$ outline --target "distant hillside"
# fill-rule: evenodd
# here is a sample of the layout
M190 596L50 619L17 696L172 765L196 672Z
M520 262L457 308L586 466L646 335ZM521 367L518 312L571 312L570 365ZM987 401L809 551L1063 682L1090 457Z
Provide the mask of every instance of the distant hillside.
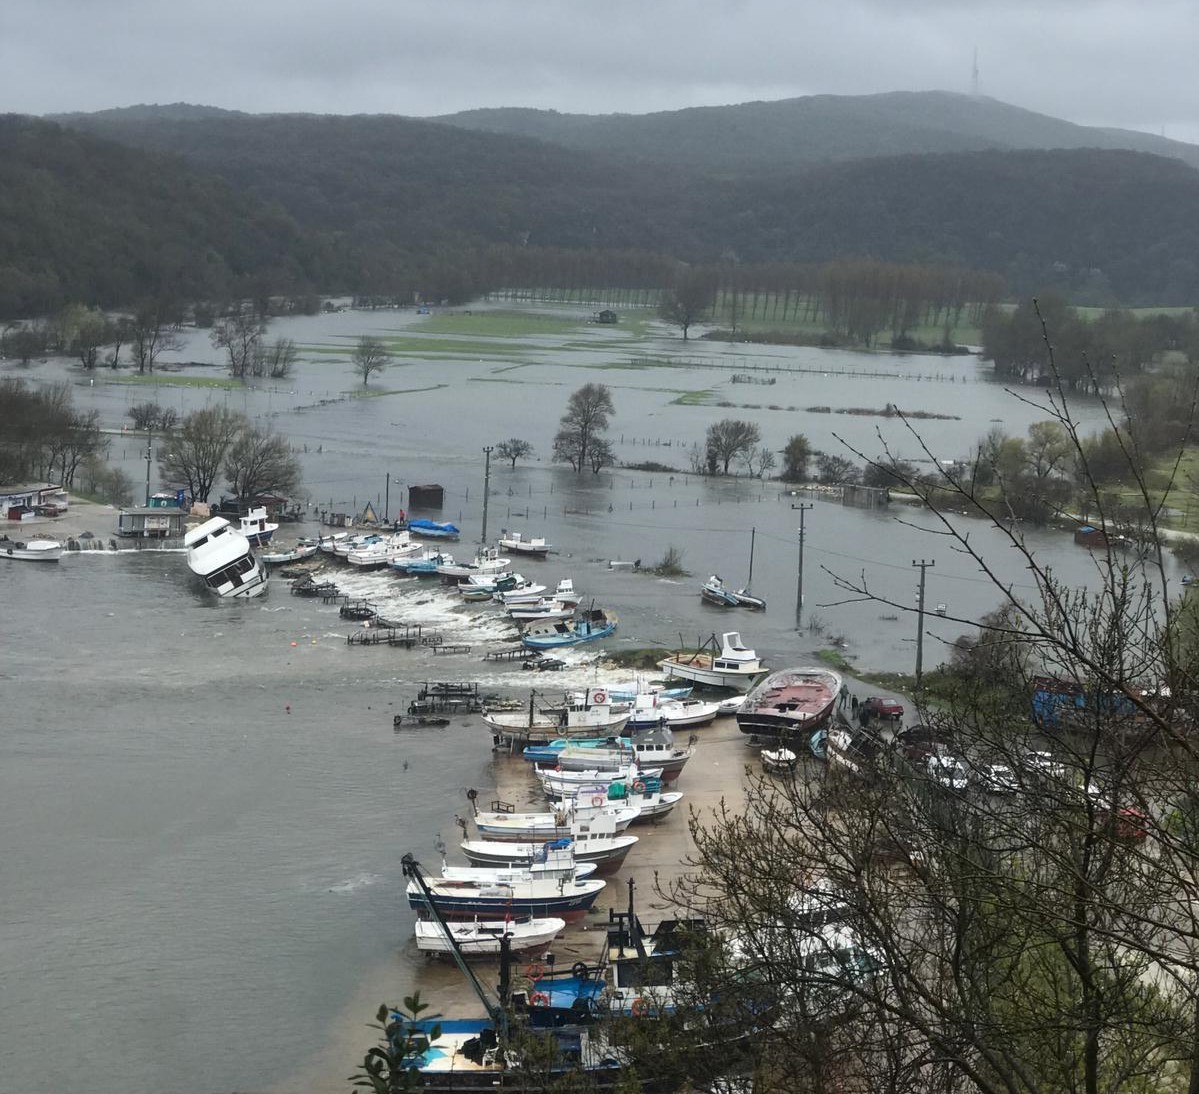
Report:
M126 304L165 288L185 298L215 296L263 281L293 290L313 285L323 262L318 250L290 217L173 158L150 154L27 117L0 115L0 316L46 313L67 301L112 305Z
M581 115L517 108L475 110L438 117L437 121L470 129L535 138L583 151L667 162L737 174L767 168L812 166L842 160L891 155L997 149L1103 148L1142 151L1177 158L1199 168L1199 147L1133 131L1084 127L989 99L945 92L902 92L862 96L819 96L635 115Z
M536 250L578 252L597 270L610 251L658 257L635 276L660 279L665 257L695 263L815 263L844 257L943 263L998 272L1018 295L1052 286L1085 303L1194 304L1199 296L1199 173L1179 160L1121 150L989 150L835 160L818 167L773 167L716 172L573 150L542 141L391 116L193 114L175 107L77 117L70 124L144 150L121 149L38 123L20 122L27 147L0 171L24 171L0 198L0 272L8 239L42 262L39 275L103 289L84 300L118 300L147 279L146 264L185 266L194 285L211 268L215 284L243 284L254 276L278 293L293 284L372 293L430 292L460 298L504 275L503 248L521 253L525 276L537 277ZM64 217L45 209L45 197L63 192ZM34 153L45 141L44 166Z

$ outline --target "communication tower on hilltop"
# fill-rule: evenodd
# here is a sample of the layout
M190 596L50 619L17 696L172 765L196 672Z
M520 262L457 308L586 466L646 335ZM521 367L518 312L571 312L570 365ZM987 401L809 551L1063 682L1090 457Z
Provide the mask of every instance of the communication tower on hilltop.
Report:
M972 97L979 98L979 80L978 49L976 45L973 52L972 79L972 87L971 89Z

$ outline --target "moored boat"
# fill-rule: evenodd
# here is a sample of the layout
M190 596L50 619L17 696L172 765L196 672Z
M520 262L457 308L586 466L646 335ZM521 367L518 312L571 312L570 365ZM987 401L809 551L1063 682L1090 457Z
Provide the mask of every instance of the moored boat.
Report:
M479 920L447 923L445 927L433 920L417 920L414 927L417 947L423 953L451 955L455 944L463 957L493 957L500 953L502 937L507 936L509 949L514 953L539 952L551 943L555 937L566 928L566 920L556 917L547 918Z
M530 602L519 602L508 607L506 614L517 624L526 624L541 621L559 620L568 619L574 615L575 606L558 601L543 598Z
M407 893L410 907L418 911L428 911L430 899L444 918L501 918L507 914L537 917L561 917L569 922L581 918L593 904L606 883L603 879L591 878L568 882L563 879L542 878L505 884L431 877L424 879L429 891L428 897L415 880L408 884Z
M346 560L350 565L364 569L378 568L389 565L393 560L419 555L423 550L422 546L410 538L406 532L400 532L375 539L371 542L350 550L346 555Z
M561 839L571 836L572 826L576 820L590 820L602 813L612 817L615 833L621 833L640 816L640 808L616 802L609 804L606 795L599 795L599 805L589 804L594 796L576 800L581 804L572 804L551 811L519 813L481 812L474 817L474 823L480 836L490 840L514 840L524 842Z
M254 557L248 540L224 518L214 517L186 533L184 539L189 569L203 579L207 588L220 597L241 598L256 597L266 592L268 580L266 571Z
M818 667L800 667L776 671L765 678L749 693L736 716L741 733L775 739L780 738L791 740L807 739L813 731L827 724L837 701L842 682L840 675L831 670Z
M37 538L26 541L15 541L4 535L0 540L0 556L15 560L36 561L58 561L61 557L65 548L61 542L48 538Z
M453 557L443 552L427 550L418 554L392 559L388 564L389 568L401 574L424 577L436 576L439 566L454 563Z
M526 538L519 532L503 535L498 541L499 548L505 551L544 559L553 548L543 537L536 537Z
M578 821L572 828L572 836L555 842L568 843L576 861L580 863L593 864L600 874L614 872L638 841L638 837L616 832L611 818L600 815L589 821ZM543 844L494 840L462 840L461 849L471 863L483 866L503 865L513 869L534 861L544 852Z
M507 570L511 564L510 559L501 557L494 551L488 551L474 557L470 563L451 562L438 567L438 573L445 577L459 580L478 574L496 574Z
M658 663L668 677L688 680L715 687L729 687L743 691L748 690L765 669L754 650L744 645L738 632L726 632L722 635L718 653L714 634L700 650L678 652Z
M709 724L720 714L720 702L715 700L689 699L668 699L660 702L658 708L667 726L673 728L691 728Z
M584 698L584 702L569 702L564 706L548 709L538 707L535 695L531 695L529 704L519 712L484 710L482 716L485 723L498 734L522 736L529 741L548 741L561 737L583 737L610 736L618 733L628 723L629 711L616 710L608 701L604 689L592 689Z
M259 561L268 565L280 565L308 559L315 556L319 550L319 544L314 540L300 540L293 548L260 553L258 557Z
M646 779L650 777L662 777L659 769L642 769L635 763L621 769L605 770L590 769L569 771L537 769L536 774L547 796L560 798L570 796L580 788L594 785L598 787L610 786L617 782L629 783L636 789L644 788Z
M269 542L279 527L278 523L269 521L267 511L264 506L256 506L251 508L239 518L239 530L252 546L261 546Z
M604 807L605 801L607 808L624 806L638 809L638 814L633 823L639 823L658 819L671 811L683 798L682 791L664 791L662 780L655 776L644 775L637 779L578 786L553 792L546 786L547 796L567 807L588 803L594 808Z

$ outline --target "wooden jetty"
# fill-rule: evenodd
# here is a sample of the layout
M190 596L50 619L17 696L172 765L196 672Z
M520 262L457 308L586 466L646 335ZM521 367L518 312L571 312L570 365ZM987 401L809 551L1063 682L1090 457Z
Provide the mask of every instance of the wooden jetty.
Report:
M311 580L304 580L294 583L291 587L292 595L309 598L319 598L325 601L341 596L338 586L332 582L319 583Z
M376 619L378 613L374 604L364 599L344 602L339 610L340 617L347 620L370 621Z
M408 714L418 715L466 713L479 713L483 708L483 699L477 683L463 682L426 682L419 691L416 699L409 703Z
M496 662L529 661L539 660L543 656L540 651L528 649L522 646L518 646L511 649L489 651L483 655L482 660Z

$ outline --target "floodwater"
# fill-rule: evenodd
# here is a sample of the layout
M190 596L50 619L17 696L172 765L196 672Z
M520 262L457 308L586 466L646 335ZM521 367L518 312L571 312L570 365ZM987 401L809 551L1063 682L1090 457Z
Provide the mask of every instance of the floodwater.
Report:
M437 587L378 574L335 574L344 591L376 600L384 612L473 645L469 656L347 647L336 608L293 597L276 581L265 600L218 604L192 586L179 553L72 554L56 566L0 566L0 820L6 843L0 870L0 1070L8 1090L64 1089L84 1081L92 1094L331 1089L302 1076L350 1074L345 1042L368 1044L379 982L395 1001L418 980L398 859L409 848L433 861L438 836L451 843L465 787L493 788L499 782L487 732L476 718L435 733L393 732L392 722L425 679L475 680L485 689L526 696L531 674L479 660L510 633L487 606L462 606ZM406 504L408 484L438 482L447 490L442 517L462 524L465 555L482 533L483 445L522 436L542 458L514 468L492 461L488 536L507 528L549 538L559 553L519 568L552 586L562 576L622 620L612 647L664 646L734 628L774 663L802 663L837 636L863 667L908 669L914 662L916 561L929 559L927 605L945 604L949 618L927 616L926 665L999 597L977 561L954 547L935 517L919 510L860 510L749 479L709 481L686 474L686 449L724 416L754 417L772 448L797 431L831 451L833 429L871 456L878 453L877 426L905 458L922 454L895 420L764 407L904 407L962 415L962 421L926 421L932 456L958 458L998 419L1013 433L1042 416L989 381L975 359L908 358L680 341L667 335L636 344L619 330L582 326L568 336L519 337L506 354L448 353L443 334L429 360L412 359L371 380L377 398L345 398L356 385L347 365L311 351L292 382L238 390L107 383L54 364L2 374L72 381L78 402L119 430L128 405L151 397L185 412L217 399L285 431L300 454L314 507L351 511L390 492L390 509ZM554 430L570 391L591 380L611 385L616 408L611 431L620 461L655 460L681 470L576 475L548 463ZM269 333L311 347L420 324L414 313L377 312L277 322ZM1084 585L1094 577L1090 556L1061 533L1027 533L1027 541L1060 580ZM1032 590L1023 558L1000 533L960 517L973 545L1017 592ZM697 582L712 572L739 586L748 580L752 545L753 591L769 600L766 614L720 612L699 602ZM655 561L675 545L693 576L669 580L608 566L608 559ZM631 674L596 670L583 651L570 671L538 687L614 682ZM113 457L143 482L141 442L114 437ZM804 629L796 631L799 503L804 505ZM677 404L680 391L701 391L762 410ZM181 359L214 360L204 335L195 336ZM641 356L694 367L615 368ZM734 369L776 384L730 383ZM882 604L843 587L864 583ZM771 364L814 371L761 373Z

